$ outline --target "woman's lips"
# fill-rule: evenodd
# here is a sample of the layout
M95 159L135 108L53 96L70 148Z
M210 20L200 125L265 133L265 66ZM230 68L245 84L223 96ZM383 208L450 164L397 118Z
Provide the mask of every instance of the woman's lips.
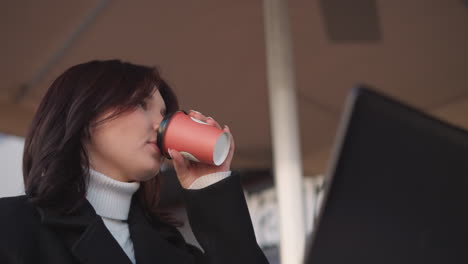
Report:
M157 153L160 154L160 151L156 143L154 142L150 142L147 144L150 144Z

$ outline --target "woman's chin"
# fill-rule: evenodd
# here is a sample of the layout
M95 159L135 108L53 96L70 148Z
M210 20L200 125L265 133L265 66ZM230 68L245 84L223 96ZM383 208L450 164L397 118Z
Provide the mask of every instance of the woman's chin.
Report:
M147 181L153 178L159 173L160 169L160 164L156 165L158 166L154 166L151 168L146 170L138 176L138 181Z

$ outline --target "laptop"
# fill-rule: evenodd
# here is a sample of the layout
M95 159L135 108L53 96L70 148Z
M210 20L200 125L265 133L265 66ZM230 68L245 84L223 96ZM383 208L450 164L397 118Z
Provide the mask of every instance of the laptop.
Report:
M424 113L377 92L372 88L362 85L353 90L347 100L347 105L336 140L334 153L325 183L324 203L320 211L318 223L306 246L305 264L399 264L468 263L468 132L436 119Z

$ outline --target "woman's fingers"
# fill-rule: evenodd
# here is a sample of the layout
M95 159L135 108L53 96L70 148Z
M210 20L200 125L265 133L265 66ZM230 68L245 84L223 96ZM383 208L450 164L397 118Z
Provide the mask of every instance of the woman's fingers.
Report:
M188 169L187 163L184 158L178 151L169 149L169 152L171 157L173 161L174 169L175 169L177 174L180 175L184 175Z
M211 125L216 127L220 129L222 129L218 122L216 122L213 118L209 117L208 117L206 122Z
M177 175L177 177L180 183L183 188L189 188L189 186L193 183L194 179L192 176L191 177L194 168L191 165L189 160L185 159L181 153L175 150L171 150L170 152L173 160L173 165Z
M202 114L199 112L194 110L190 110L189 115L189 116L194 117L194 118L199 120L205 122L207 121L207 117Z
M207 117L202 114L199 112L194 110L190 110L189 115L189 116L194 117L194 118L207 123L210 125L217 127L217 128L222 129L218 122L211 117Z

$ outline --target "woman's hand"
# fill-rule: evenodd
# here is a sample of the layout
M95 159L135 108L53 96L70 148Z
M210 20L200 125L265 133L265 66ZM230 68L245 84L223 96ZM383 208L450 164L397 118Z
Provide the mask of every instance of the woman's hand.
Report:
M223 130L229 134L230 138L230 149L225 161L219 166L201 163L188 160L183 157L178 151L174 150L169 150L178 179L183 188L189 188L194 181L200 177L212 173L229 171L235 148L234 140L229 128L230 127L225 126ZM198 112L191 110L189 116L197 119L207 123L220 129L222 129L220 125L211 117L206 117L202 114Z

